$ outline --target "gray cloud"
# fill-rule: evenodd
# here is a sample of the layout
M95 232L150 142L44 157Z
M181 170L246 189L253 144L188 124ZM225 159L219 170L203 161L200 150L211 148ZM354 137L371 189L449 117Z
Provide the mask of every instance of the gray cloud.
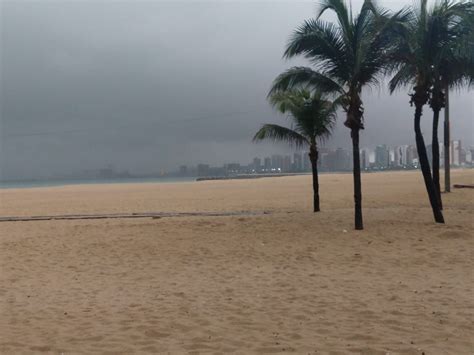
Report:
M275 121L283 123L285 119L269 109L266 95L273 78L283 70L302 61L281 59L284 46L292 30L304 20L314 14L315 4L310 2L195 2L35 1L2 1L1 6L1 111L0 174L5 177L33 177L105 166L110 163L120 168L146 172L175 168L180 164L203 162L218 164L228 161L248 161L255 155L262 156L274 151L289 151L283 146L255 145L250 142L252 135L264 121ZM371 91L365 95L367 128L362 137L362 145L413 143L412 112L405 91L390 97L384 89ZM473 106L470 93L453 94L453 136L471 144ZM349 147L349 134L340 124L328 145ZM425 134L430 134L428 110L425 119ZM391 1L386 5L395 8L404 2Z

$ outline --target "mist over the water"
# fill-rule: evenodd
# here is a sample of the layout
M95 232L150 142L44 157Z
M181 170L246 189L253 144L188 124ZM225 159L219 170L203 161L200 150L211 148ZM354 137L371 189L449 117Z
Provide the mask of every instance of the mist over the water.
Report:
M270 108L265 98L272 81L281 71L304 61L281 59L285 44L292 31L304 20L314 15L316 2L207 2L184 1L175 2L57 1L2 1L1 5L0 78L1 92L0 177L4 179L45 177L101 168L110 164L117 168L137 173L157 172L161 169L172 170L183 164L239 162L248 163L253 157L291 151L283 145L253 144L250 139L262 123L285 119ZM414 142L413 115L406 89L390 96L383 86L364 94L366 128L361 137L361 146L410 144ZM451 95L452 139L461 139L465 146L473 143L473 92L462 91ZM350 147L349 131L343 127L341 114L334 136L326 145L334 147ZM425 138L429 143L431 113L427 107L423 116ZM412 3L408 1L379 2L386 7L397 8ZM362 1L353 1L353 8L357 11Z

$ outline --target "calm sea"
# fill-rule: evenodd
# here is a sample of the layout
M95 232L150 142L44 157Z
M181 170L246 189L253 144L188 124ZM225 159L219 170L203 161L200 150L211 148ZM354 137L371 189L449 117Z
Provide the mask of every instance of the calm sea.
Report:
M113 184L136 183L166 183L189 182L195 181L196 177L165 177L161 178L131 178L109 179L83 179L47 180L25 181L16 181L0 182L0 189L17 188L46 187L85 184Z

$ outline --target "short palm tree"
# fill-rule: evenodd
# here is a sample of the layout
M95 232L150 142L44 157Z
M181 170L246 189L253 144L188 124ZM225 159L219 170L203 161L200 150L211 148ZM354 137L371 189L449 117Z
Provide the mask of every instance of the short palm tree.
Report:
M440 163L438 132L439 115L442 108L446 109L446 100L450 88L473 84L474 74L474 3L465 1L455 3L450 1L442 1L435 4L432 14L436 19L434 22L436 38L440 46L437 54L433 59L433 86L431 90L431 97L429 103L433 111L432 148L432 166L433 180L441 208L442 204L439 173ZM449 173L449 125L445 123L445 146L447 158L445 167ZM449 175L446 182L449 184Z
M274 124L264 124L255 135L253 141L259 141L269 139L275 141L284 141L298 148L309 147L309 156L312 167L313 187L313 202L314 212L320 212L318 169L318 141L326 139L330 136L336 117L336 105L326 99L319 93L311 93L305 90L297 90L293 91L279 92L269 96L271 104L281 112L289 114L293 126L289 128Z
M421 169L435 220L438 223L444 223L444 218L440 206L439 199L431 173L425 144L421 129L421 118L424 106L428 103L433 86L435 73L434 59L439 55L442 45L439 41L438 23L440 19L433 9L428 9L426 0L421 0L419 8L410 7L410 16L404 24L395 30L393 39L395 44L394 50L391 57L394 71L396 72L389 85L391 93L400 86L411 86L413 91L410 95L411 99L410 104L415 106L414 125L416 144Z
M288 43L285 53L285 57L289 58L302 55L311 61L315 68L303 67L294 67L282 74L275 80L271 93L297 87L301 87L333 94L337 96L336 102L340 103L346 115L345 125L350 129L353 149L353 170L355 214L355 229L359 230L363 229L361 180L359 139L359 131L364 128L363 116L364 112L361 94L364 87L378 84L379 79L386 65L386 54L392 43L389 30L394 23L403 17L403 11L390 17L388 12L379 10L373 1L365 1L358 16L354 17L344 0L322 0L316 19L306 20L295 32ZM337 25L321 20L320 16L327 10L334 12L337 17Z

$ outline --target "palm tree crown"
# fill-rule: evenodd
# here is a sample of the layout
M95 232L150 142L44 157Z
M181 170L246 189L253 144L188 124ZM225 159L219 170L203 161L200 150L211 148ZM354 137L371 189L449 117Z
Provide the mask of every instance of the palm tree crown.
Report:
M406 16L406 20L403 25L397 27L395 31L393 50L390 55L391 69L395 74L389 85L391 92L400 87L412 85L420 90L430 92L433 86L443 86L443 84L451 86L460 86L473 83L474 73L474 3L462 1L456 3L449 1L437 1L432 8L428 8L427 0L422 0L417 8L412 7Z
M444 1L436 4L432 13L436 17L437 31L440 33L439 38L440 49L434 59L434 85L453 87L470 86L474 85L474 2L458 2Z
M323 140L328 138L335 123L337 106L333 103L325 99L322 94L315 92L311 93L306 90L292 90L294 91L279 92L275 93L269 97L270 102L276 109L282 113L287 113L292 122L292 127L288 128L274 124L264 124L258 132L257 132L252 140L257 141L268 139L276 141L284 141L299 148L302 147L316 145L317 140Z
M390 18L387 12L379 10L373 1L366 0L358 16L354 17L343 0L324 0L321 4L317 17L306 21L295 31L287 46L284 56L288 58L301 55L309 59L315 69L304 67L293 67L282 74L275 80L271 93L290 88L301 86L336 94L343 108L348 114L345 124L350 128L363 129L363 108L360 96L362 88L367 85L376 85L385 67L387 58L385 54L392 45L389 29L391 24L400 19L404 14L403 10ZM337 25L321 20L321 15L328 10L332 10L337 16Z

